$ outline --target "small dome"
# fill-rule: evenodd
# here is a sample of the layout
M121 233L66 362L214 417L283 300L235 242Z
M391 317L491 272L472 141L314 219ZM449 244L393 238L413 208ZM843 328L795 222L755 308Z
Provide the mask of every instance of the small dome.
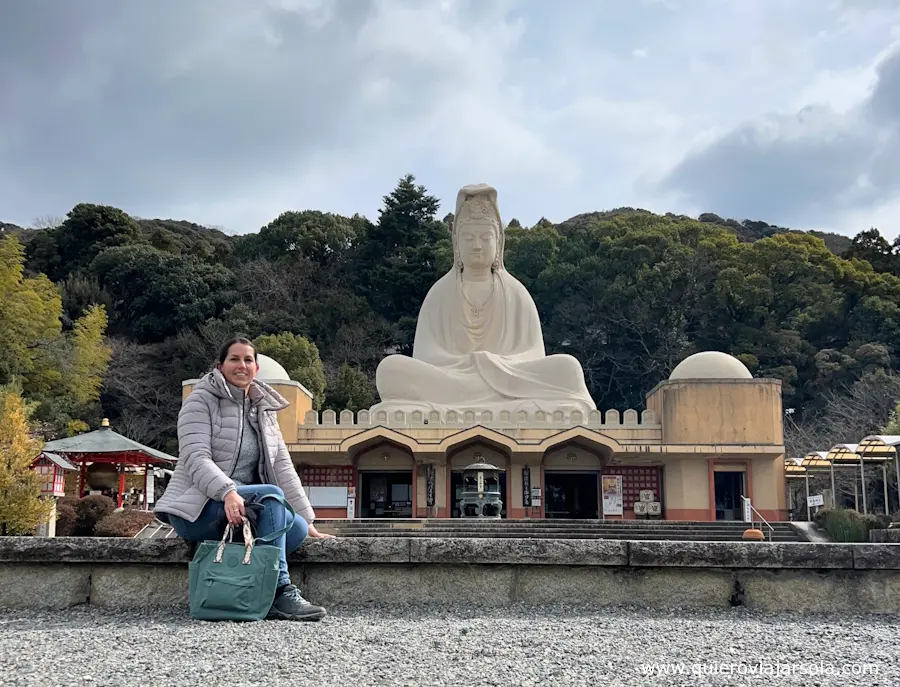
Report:
M746 366L738 359L728 354L718 351L704 351L690 356L678 364L669 377L670 380L709 379L752 379L752 375Z
M261 354L257 354L257 360L259 367L257 378L262 381L290 381L290 377L284 368L278 362L271 358Z

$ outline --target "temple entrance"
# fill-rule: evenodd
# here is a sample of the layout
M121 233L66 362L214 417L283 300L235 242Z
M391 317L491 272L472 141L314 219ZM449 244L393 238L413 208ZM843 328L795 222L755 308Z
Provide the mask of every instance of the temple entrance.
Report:
M359 518L411 518L413 514L413 493L412 470L370 471L361 471L359 473L360 486L359 503Z
M457 518L461 517L459 506L459 502L462 496L463 482L463 472L455 470L451 472L451 518ZM499 474L501 499L503 503L503 507L501 511L501 518L506 518L508 510L506 483L506 471L500 471Z
M599 519L599 495L600 473L593 471L545 471L545 519Z
M743 506L741 497L744 493L744 473L735 471L721 472L717 470L714 474L714 485L716 520L735 521L743 520Z

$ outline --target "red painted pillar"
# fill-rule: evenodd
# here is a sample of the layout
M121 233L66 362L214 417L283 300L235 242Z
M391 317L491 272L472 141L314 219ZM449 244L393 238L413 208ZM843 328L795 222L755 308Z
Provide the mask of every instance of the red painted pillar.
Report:
M123 504L123 498L125 487L125 477L124 464L119 464L118 469L119 473L118 488L117 507L121 508Z
M84 494L85 489L86 485L86 464L81 462L79 477L77 498L81 498Z

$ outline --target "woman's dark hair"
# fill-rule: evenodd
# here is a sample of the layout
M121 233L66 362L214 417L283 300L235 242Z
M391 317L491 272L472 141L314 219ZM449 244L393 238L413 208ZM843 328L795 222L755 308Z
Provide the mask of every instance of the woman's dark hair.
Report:
M257 353L255 346L251 341L243 337L235 337L225 342L220 349L218 357L218 361L220 364L224 363L227 357L231 346L238 344L248 345L252 348L253 352L254 361L256 361Z

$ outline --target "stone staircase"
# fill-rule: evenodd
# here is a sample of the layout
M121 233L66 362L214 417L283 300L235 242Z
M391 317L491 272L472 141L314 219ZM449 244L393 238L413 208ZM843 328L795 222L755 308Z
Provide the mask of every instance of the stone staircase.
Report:
M591 520L486 520L464 519L406 519L402 520L382 519L318 519L315 524L320 531L343 537L418 537L441 538L514 538L564 539L660 540L679 541L740 541L749 524L742 522L662 521L638 520L613 521ZM778 542L801 542L807 540L788 522L771 523L774 533L764 526L763 530L767 540Z

